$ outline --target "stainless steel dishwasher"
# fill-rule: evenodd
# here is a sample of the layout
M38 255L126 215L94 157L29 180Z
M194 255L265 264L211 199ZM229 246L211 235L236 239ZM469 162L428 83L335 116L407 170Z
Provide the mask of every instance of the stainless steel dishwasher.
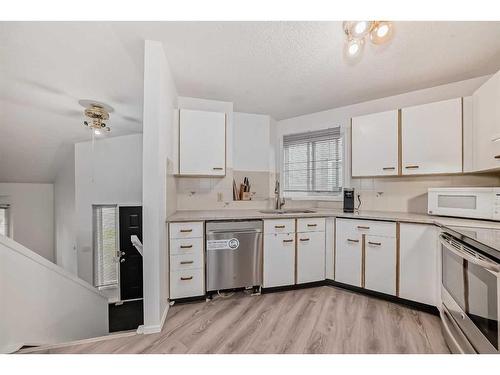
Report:
M207 292L240 288L256 287L261 286L262 282L263 225L261 220L252 220L250 221L218 221L206 223L207 280Z

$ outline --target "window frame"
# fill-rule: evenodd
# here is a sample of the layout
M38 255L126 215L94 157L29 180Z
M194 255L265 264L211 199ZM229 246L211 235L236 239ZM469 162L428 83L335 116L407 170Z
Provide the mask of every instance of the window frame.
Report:
M343 185L338 193L318 192L290 192L284 190L284 183L280 184L280 194L283 198L291 200L303 200L326 201L343 201L343 188L351 186L350 165L350 156L348 150L348 145L350 145L350 134L344 125L339 124L334 126L330 126L320 127L312 129L307 129L310 131L318 131L338 127L340 128L340 136L342 139L342 158L343 156L342 173ZM295 134L306 133L303 131L297 131L295 132L285 132L279 136L279 165L279 177L280 181L284 181L284 144L283 140L284 136Z
M5 210L6 216L5 214L6 220L6 231L5 237L12 238L12 230L11 211L11 205L9 204L0 204L0 209Z

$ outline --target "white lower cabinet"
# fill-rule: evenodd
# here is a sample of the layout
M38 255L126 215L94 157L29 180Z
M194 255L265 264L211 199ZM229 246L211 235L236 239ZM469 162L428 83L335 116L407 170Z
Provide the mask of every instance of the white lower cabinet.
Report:
M187 222L185 223L171 223L169 227L170 277L170 299L175 299L201 296L205 294L204 273L204 227L202 222Z
M336 219L335 281L346 284L392 295L396 295L396 223L375 221L346 219Z
M295 282L295 232L290 233L273 233L265 234L264 237L263 287L267 288L280 286L293 285Z
M298 219L264 220L263 288L284 286L325 280L325 218L304 218Z
M325 279L325 231L320 232L316 232L297 233L297 284L320 281Z
M302 218L297 220L297 266L296 275L297 273L296 283L299 284L325 280L325 218Z
M400 225L400 291L399 296L402 298L427 304L437 306L437 301L439 281L439 270L438 265L439 258L438 229L433 225L402 223Z
M396 267L397 263L396 244L396 238L367 235L365 237L365 266L364 287L367 289L391 295L396 295Z
M346 229L346 221L342 220L337 220L336 231L335 265L335 281L346 284L361 287L362 277L362 234L352 233Z

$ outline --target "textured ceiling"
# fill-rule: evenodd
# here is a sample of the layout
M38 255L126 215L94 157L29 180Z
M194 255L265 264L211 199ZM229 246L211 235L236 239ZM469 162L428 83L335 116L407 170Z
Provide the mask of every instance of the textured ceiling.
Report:
M378 47L367 44L362 59L355 65L343 59L344 36L339 22L61 22L57 23L17 22L2 22L0 29L0 182L51 182L56 175L60 159L64 157L74 142L88 139L91 135L81 126L82 118L78 100L89 98L105 102L116 108L110 122L114 136L142 131L143 61L143 39L151 39L163 42L180 95L232 101L236 111L269 114L278 120L317 111L492 73L500 68L500 22L395 22L395 36L390 44Z
M237 111L271 114L277 120L349 104L474 77L496 71L500 68L500 22L395 22L395 36L390 44L377 46L367 43L362 59L356 64L350 64L343 57L344 36L340 22L213 22L159 24L154 32L163 41L180 94L233 101Z

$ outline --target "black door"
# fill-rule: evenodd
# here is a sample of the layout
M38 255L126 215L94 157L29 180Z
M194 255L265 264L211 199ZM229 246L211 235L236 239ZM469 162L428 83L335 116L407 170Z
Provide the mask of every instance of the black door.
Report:
M142 206L132 206L130 207L119 207L120 248L121 253L120 262L120 282L121 300L137 299L143 297L143 261L141 255L131 242L131 236L136 235L142 243Z

